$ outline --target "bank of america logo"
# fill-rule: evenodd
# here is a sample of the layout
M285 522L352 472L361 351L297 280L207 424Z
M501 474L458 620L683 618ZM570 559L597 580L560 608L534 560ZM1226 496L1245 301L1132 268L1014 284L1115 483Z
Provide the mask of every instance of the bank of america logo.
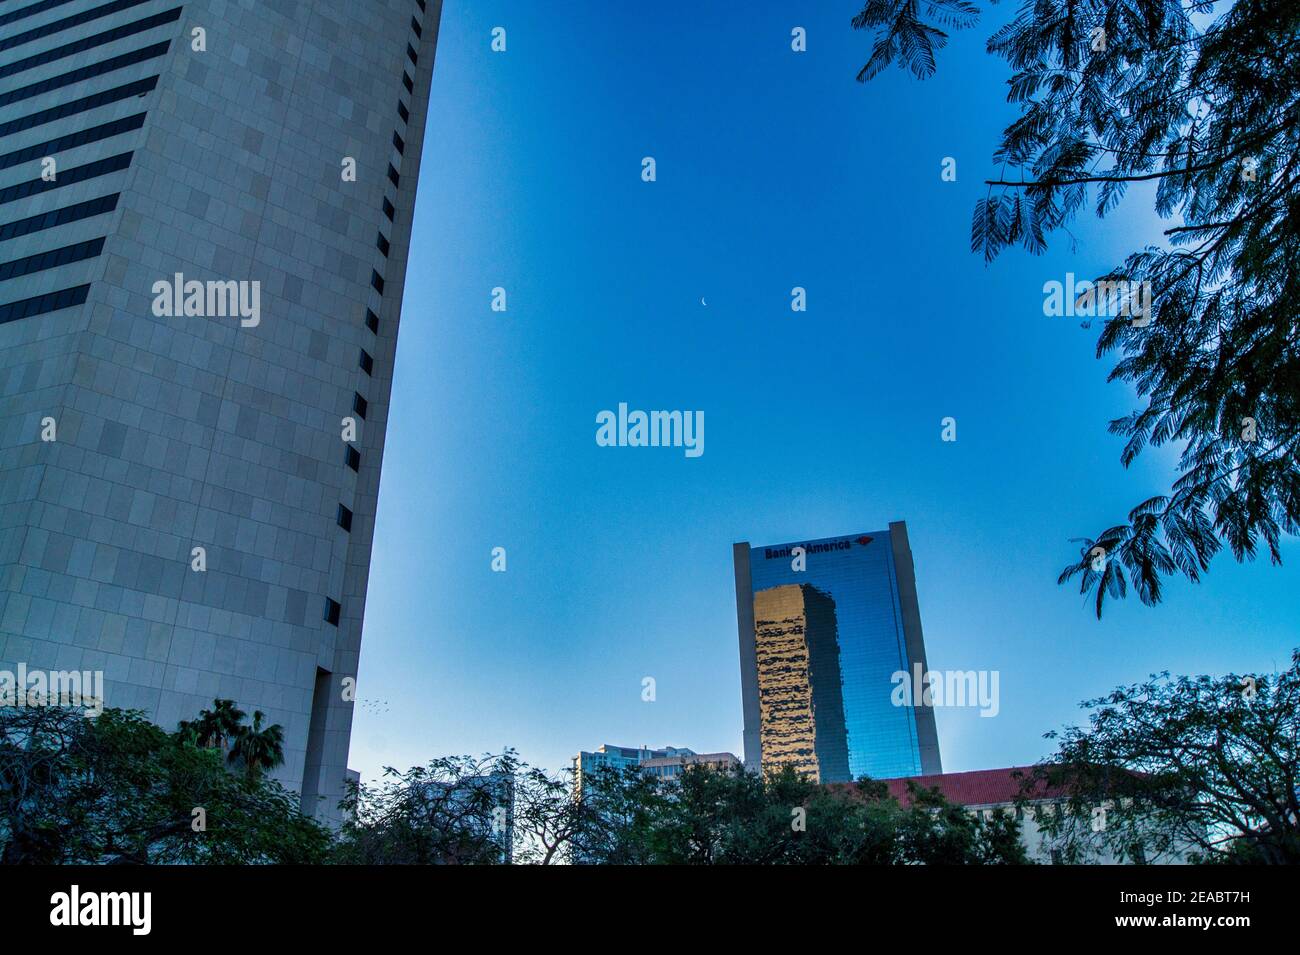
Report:
M799 550L803 555L817 553L850 550L854 543L864 546L873 541L872 537L863 535L855 539L844 538L820 543L814 543L806 542L785 547L764 549L764 559L780 559L796 556L794 551Z

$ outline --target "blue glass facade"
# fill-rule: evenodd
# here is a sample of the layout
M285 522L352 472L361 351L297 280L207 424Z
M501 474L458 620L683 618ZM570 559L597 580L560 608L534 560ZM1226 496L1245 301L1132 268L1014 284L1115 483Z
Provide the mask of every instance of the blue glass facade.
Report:
M758 547L737 544L737 596L741 619L741 656L746 695L746 760L752 762L756 747L765 770L788 762L826 782L916 775L938 769L938 751L931 710L892 705L893 674L925 663L905 528L899 522L889 530ZM796 569L794 546L805 548L805 569ZM748 621L744 612L745 590L752 610Z

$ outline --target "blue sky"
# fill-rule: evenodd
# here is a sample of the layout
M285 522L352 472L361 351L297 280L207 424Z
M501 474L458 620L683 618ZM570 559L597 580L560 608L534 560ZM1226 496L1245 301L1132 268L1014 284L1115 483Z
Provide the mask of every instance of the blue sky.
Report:
M1121 520L1135 503L1169 487L1174 451L1148 452L1126 471L1105 423L1135 406L1127 386L1105 383L1112 362L1094 359L1095 335L1075 319L1043 317L1043 282L1099 274L1159 234L1147 197L1136 190L1107 221L1085 216L1041 258L1011 250L989 266L969 251L969 221L1001 129L1016 113L1005 101L1006 64L984 53L984 41L1011 9L955 37L926 83L893 71L866 85L854 81L870 40L849 28L855 2L719 3L506 2L445 0L400 337L360 672L360 698L387 702L382 714L357 707L350 764L367 775L441 755L517 748L527 761L560 770L575 752L608 743L741 751L742 722L731 546L823 537L908 523L930 666L1000 671L1000 715L941 708L936 717L946 771L1029 763L1051 752L1041 733L1080 718L1077 702L1153 672L1237 672L1285 667L1300 616L1294 540L1282 569L1220 557L1202 585L1174 579L1160 608L1114 602L1099 623L1075 590L1054 584L1079 537ZM704 411L705 454L688 459L680 449L598 448L594 416L622 401L632 408ZM808 52L790 51L792 27L807 28ZM807 288L807 312L790 311L792 287ZM491 548L506 547L507 572L491 572ZM944 416L957 419L957 442L939 440ZM493 287L507 289L508 312L490 310ZM957 159L957 182L940 181L942 158ZM494 26L506 28L507 52L490 51ZM657 182L641 181L643 156L656 158ZM656 679L657 700L642 702L642 677Z

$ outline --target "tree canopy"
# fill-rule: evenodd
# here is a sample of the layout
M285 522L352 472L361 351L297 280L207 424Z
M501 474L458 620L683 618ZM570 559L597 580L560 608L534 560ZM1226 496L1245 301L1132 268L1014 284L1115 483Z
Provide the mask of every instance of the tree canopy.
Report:
M299 797L261 775L229 772L219 743L210 737L208 747L197 746L188 727L171 734L150 722L140 712L109 709L90 720L79 710L60 707L0 707L0 862L48 864L97 863L300 863L324 861L330 841L329 832L299 811Z
M1013 812L985 818L948 803L935 791L912 790L906 806L890 796L884 784L867 781L835 787L820 786L788 770L766 777L738 770L691 766L675 780L661 780L633 768L586 772L577 786L572 771L556 776L527 765L511 751L496 756L441 758L403 772L389 768L379 785L354 785L344 807L347 815L333 857L337 862L369 864L582 864L586 865L877 864L1027 864L1019 823Z
M1120 860L1158 861L1178 854L1209 862L1300 863L1300 650L1296 650L1288 669L1278 674L1172 677L1166 672L1081 704L1092 711L1089 725L1047 735L1059 741L1059 752L1025 781L1028 788L1045 784L1064 790L1063 810L1041 825L1066 861L1085 861L1106 850ZM1104 825L1092 824L1096 808L1104 809Z
M443 757L405 771L389 768L378 784L352 783L341 805L345 819L336 833L301 813L299 796L228 756L214 734L200 747L191 722L171 734L134 712L106 708L97 719L63 707L0 707L0 863L179 863L848 865L1029 864L1022 819L1031 817L1055 857L1064 862L1197 860L1207 862L1300 863L1300 648L1283 673L1191 677L1160 674L1081 704L1090 711L1089 724L1047 734L1059 751L1026 775L1018 811L974 812L912 782L901 800L880 780L821 786L788 767L766 775L699 764L668 780L634 768L554 774L527 765L510 749L499 755ZM265 730L237 724L228 734L237 740Z
M510 862L513 814L512 793L514 776L523 768L513 752L498 755L441 757L403 772L388 766L380 783L350 782L342 806L345 817L333 855L334 861L351 864L498 864Z

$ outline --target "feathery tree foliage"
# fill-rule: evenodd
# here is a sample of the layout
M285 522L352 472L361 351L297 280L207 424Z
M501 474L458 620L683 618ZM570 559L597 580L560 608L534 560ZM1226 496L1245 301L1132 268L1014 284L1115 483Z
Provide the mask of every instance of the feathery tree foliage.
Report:
M1049 233L1065 227L1088 202L1100 217L1114 209L1132 182L1156 182L1155 211L1170 222L1163 241L1134 252L1098 281L1147 283L1152 307L1139 323L1126 314L1111 315L1100 332L1096 355L1120 353L1109 378L1133 383L1146 405L1109 424L1111 432L1128 438L1120 459L1127 467L1146 446L1174 442L1183 449L1172 491L1138 503L1124 521L1083 540L1079 559L1064 568L1059 584L1078 577L1082 593L1094 595L1098 618L1106 599L1126 597L1130 584L1146 605L1159 603L1164 579L1177 573L1197 582L1225 543L1238 562L1254 558L1262 547L1279 564L1281 538L1300 527L1300 351L1297 340L1297 304L1300 300L1300 4L1292 0L1025 0L1014 19L990 38L987 47L1012 67L1008 99L1021 108L992 157L1002 170L973 212L972 247L990 260L1011 244L1041 254ZM921 79L932 75L949 30L973 26L981 11L967 0L868 0L851 25L877 34L872 53L857 78L866 81L896 62Z
M1203 862L1300 864L1300 650L1294 651L1290 668L1278 675L1171 677L1165 673L1081 704L1093 711L1089 726L1047 735L1059 739L1059 753L1025 780L1027 789L1045 785L1063 792L1062 811L1039 819L1040 826L1067 862L1086 861L1104 850L1121 859L1155 862L1172 855L1189 855ZM1093 812L1104 809L1104 825L1093 825Z

